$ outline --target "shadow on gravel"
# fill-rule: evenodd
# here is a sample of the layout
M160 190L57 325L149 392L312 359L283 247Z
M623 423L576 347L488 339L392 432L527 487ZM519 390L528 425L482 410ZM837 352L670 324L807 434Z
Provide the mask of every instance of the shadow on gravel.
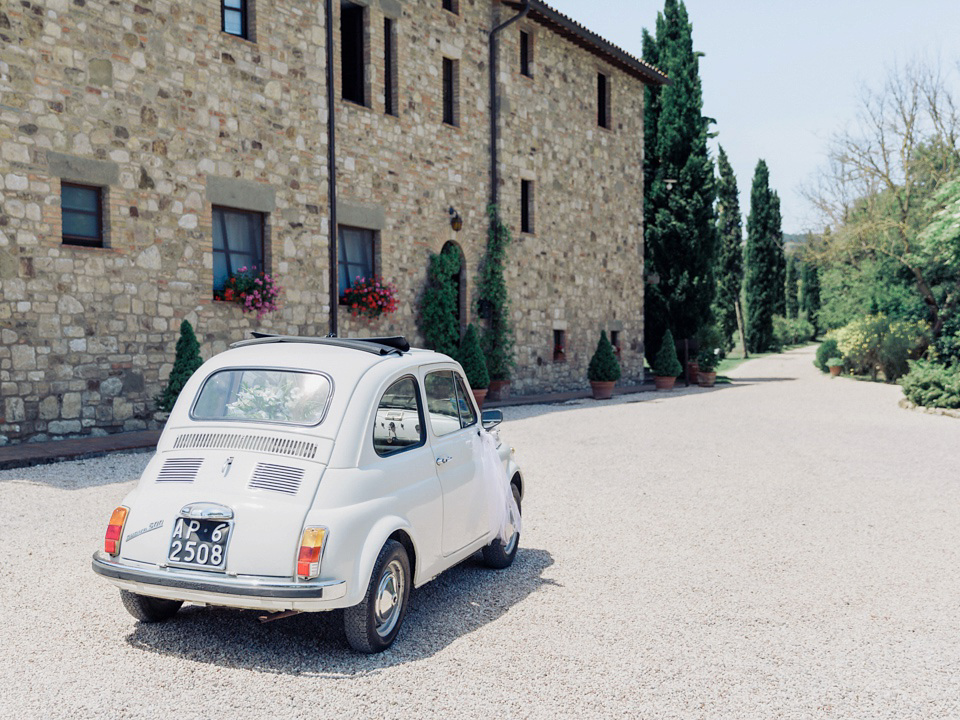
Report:
M426 585L411 592L409 610L394 646L382 654L368 656L355 653L347 644L342 628L342 611L307 613L262 624L258 619L262 612L186 605L171 622L156 624L138 623L126 641L134 648L189 661L270 673L344 679L375 674L385 668L430 657L454 641L494 621L542 587L557 584L541 575L554 561L548 550L521 548L512 567L498 572L484 566L478 553ZM117 612L123 612L118 600Z
M41 485L60 490L78 490L115 484L129 483L138 480L142 471L146 466L153 454L152 450L115 453L108 456L43 464L28 467L0 470L0 483L20 483L32 485Z

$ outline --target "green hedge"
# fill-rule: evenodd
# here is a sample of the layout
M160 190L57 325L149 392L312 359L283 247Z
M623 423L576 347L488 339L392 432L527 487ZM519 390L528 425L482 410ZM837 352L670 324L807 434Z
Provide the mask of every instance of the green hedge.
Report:
M956 409L960 407L960 367L949 367L925 360L909 361L909 372L899 382L907 399L919 406Z

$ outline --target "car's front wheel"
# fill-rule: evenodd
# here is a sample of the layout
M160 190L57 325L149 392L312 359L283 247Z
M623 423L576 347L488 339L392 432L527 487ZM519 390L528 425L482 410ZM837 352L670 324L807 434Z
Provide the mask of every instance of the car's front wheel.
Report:
M149 597L130 592L125 590L120 590L121 599L124 606L133 617L142 622L161 622L169 619L177 613L183 603L180 601Z
M389 539L382 549L375 563L367 590L360 604L344 609L344 628L348 642L355 651L366 653L377 653L387 649L395 640L406 613L411 583L410 563L406 550L399 542Z
M515 528L508 528L509 539L505 545L498 537L482 549L484 562L490 567L496 569L502 569L511 565L516 555L519 544L519 531ZM519 511L521 507L520 491L517 485L512 483L511 489Z

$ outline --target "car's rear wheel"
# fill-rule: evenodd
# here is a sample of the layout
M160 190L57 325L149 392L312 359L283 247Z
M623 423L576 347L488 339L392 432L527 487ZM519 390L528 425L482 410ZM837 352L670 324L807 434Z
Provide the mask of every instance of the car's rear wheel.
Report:
M411 582L410 562L406 550L399 542L388 540L382 549L375 563L367 590L360 604L344 609L344 628L348 642L355 651L366 653L377 653L387 649L394 642L406 614Z
M182 601L155 598L141 595L124 590L120 590L121 599L124 606L133 617L140 621L149 623L166 621L174 616L182 605Z
M510 538L505 544L498 538L482 549L483 559L488 566L495 569L502 569L510 566L514 560L519 546L519 532L516 528L512 528L512 533L509 528ZM511 484L511 489L519 510L521 503L520 490L516 484Z

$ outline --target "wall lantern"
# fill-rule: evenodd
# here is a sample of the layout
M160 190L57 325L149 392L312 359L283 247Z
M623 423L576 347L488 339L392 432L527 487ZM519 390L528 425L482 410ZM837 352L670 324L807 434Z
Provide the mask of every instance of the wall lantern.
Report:
M448 211L450 218L450 223L452 228L455 232L459 232L462 228L463 224L463 221L459 213L451 206Z

